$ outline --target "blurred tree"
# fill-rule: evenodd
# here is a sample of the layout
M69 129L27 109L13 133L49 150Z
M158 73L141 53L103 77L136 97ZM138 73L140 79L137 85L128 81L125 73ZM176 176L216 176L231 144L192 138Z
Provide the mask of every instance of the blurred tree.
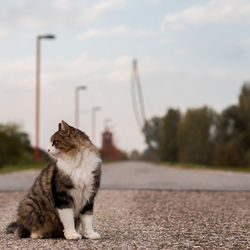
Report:
M237 136L240 131L242 131L244 125L243 124L240 118L240 114L238 106L234 105L232 105L224 110L219 117L217 127L217 132L216 139L219 144L222 144L230 141Z
M244 157L242 157L242 148L241 144L242 136L242 131L244 131L244 125L241 118L239 107L235 105L232 105L224 110L221 114L218 120L217 128L216 141L216 146L214 160L214 165L222 165L237 166L244 165Z
M244 157L245 165L246 165L250 166L250 82L245 82L243 85L239 98L239 113L242 124L242 129L240 133L239 131L239 138L241 149L244 153Z
M178 151L177 140L178 128L181 116L181 114L179 110L171 109L170 108L164 117L163 117L161 129L160 134L161 138L160 143L160 156L161 160L166 161L176 162L178 159Z
M160 128L162 119L159 117L153 117L153 118L146 122L143 129L143 133L145 134L146 142L149 148L153 148L158 150L159 149L160 141Z
M205 107L187 110L187 111L182 119L179 110L169 109L166 115L162 118L158 117L154 117L147 122L143 129L148 147L144 152L143 158L147 160L156 160L160 159L166 161L177 161L191 163L236 166L250 166L250 82L245 82L242 87L239 97L239 101L237 105L228 106L219 116L212 108Z
M20 132L20 128L17 124L11 123L10 124L4 125L0 125L0 165L7 164L15 164L23 160L32 159L32 148L27 134L21 131Z
M158 160L159 158L160 138L160 130L162 119L159 117L153 117L153 118L146 122L143 128L143 132L145 136L146 142L147 146L148 144L148 149L146 150L146 154L144 152L144 154L148 160Z
M140 159L141 157L141 156L138 150L135 149L133 150L132 151L129 155L129 160L136 161Z
M242 166L250 165L250 86L249 82L244 83L239 96L239 102L238 106L234 105L227 108L223 111L220 117L218 125L217 144L215 158L215 164L219 165Z
M19 164L24 164L33 162L33 149L30 142L28 134L22 131L19 125L14 123L10 123L5 125L0 125L0 166L6 165ZM49 159L48 155L45 151L41 150L40 149L41 157L41 161L46 161L46 163Z
M127 152L123 151L118 149L118 159L119 161L123 161L128 160L128 157Z
M196 109L189 109L186 113L183 120L180 123L178 134L178 158L180 162L194 163L201 164L211 164L212 162L214 150L214 140L216 131L216 127L217 115L213 110L207 107Z

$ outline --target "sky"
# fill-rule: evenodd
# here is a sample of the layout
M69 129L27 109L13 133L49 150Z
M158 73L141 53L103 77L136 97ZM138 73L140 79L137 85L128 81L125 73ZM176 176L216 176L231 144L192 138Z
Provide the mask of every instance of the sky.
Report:
M184 113L187 109L207 105L219 112L228 106L236 103L243 82L250 79L250 2L246 0L189 0L180 0L176 1L166 0L40 0L34 1L20 0L0 0L0 97L0 123L18 122L30 136L33 146L35 137L35 81L36 39L37 35L48 33L55 34L56 40L41 40L41 119L40 144L45 150L49 144L49 138L57 130L58 124L62 119L74 126L74 91L76 86L85 85L87 89L80 92L80 128L91 136L91 111L94 106L102 107L96 117L96 145L101 146L101 138L106 118L111 119L109 125L114 134L115 143L121 150L145 149L144 137L137 126L132 107L130 88L132 60L137 59L139 72L144 96L146 116L150 118L154 116L163 116L169 107L178 108Z

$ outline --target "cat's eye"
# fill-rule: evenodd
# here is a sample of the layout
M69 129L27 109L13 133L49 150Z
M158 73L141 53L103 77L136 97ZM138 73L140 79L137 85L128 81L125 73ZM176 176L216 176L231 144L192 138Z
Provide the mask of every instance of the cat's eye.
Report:
M57 141L55 140L53 140L52 145L52 146L56 146L57 145Z

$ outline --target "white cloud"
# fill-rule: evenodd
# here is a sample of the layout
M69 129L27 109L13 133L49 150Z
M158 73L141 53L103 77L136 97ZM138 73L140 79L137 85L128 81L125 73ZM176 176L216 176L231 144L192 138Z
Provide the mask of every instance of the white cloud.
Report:
M53 1L47 0L31 1L25 0L21 2L9 2L0 8L0 36L2 32L2 30L10 32L21 28L30 30L35 29L41 29L51 27L58 27L62 28L76 26L85 26L90 23L92 23L103 18L106 14L110 14L110 12L125 6L125 0L101 0L93 2L89 1L81 1L59 0Z
M248 38L241 40L239 43L240 47L241 45L248 46L250 45L250 38Z
M2 91L15 91L20 88L26 90L30 88L30 79L34 80L34 76L33 76L35 68L34 62L34 58L32 57L28 57L21 59L17 59L4 61L0 61L0 81L2 86L1 87Z
M0 27L0 37L3 37L7 35L9 31L9 30L4 27Z
M153 36L158 34L158 32L159 31L145 28L144 29L142 28L140 29L138 29L133 31L135 35L142 36Z
M125 5L125 1L123 0L102 0L95 4L91 5L87 11L86 10L86 15L83 19L91 20L96 19L110 11L110 10L123 7Z
M112 85L116 85L120 84L121 85L127 85L130 79L130 70L132 63L132 58L128 56L121 56L112 61L112 62L110 66L112 67L112 71L110 71L106 76L106 82Z
M91 39L91 38L104 37L114 36L121 35L128 33L129 29L127 26L116 26L109 28L95 29L91 29L87 31L82 34L81 34L76 37L80 40Z
M191 23L199 24L206 23L215 23L219 22L228 23L250 21L250 2L247 0L212 0L207 3L203 5L189 7L184 10L174 13L170 13L166 14L164 18L164 22L169 23L186 23L184 22Z
M163 46L171 44L176 41L175 40L173 37L163 37L159 39L158 38L157 44L161 45L165 45Z
M162 2L162 0L147 0L150 4L157 5L161 4Z
M107 37L113 36L128 35L138 37L151 37L157 34L157 31L148 29L132 29L127 26L123 25L119 25L121 26L115 26L107 28L90 29L83 33L78 35L77 38L78 40L93 39L91 38Z
M186 47L182 47L184 48L180 48L177 52L177 55L186 55L190 50L190 48Z

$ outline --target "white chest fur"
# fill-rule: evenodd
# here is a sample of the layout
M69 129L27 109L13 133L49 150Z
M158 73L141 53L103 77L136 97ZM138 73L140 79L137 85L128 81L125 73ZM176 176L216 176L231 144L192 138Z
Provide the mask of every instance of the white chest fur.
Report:
M71 194L74 200L74 211L75 215L78 215L80 210L86 203L89 199L94 189L92 188L94 180L93 172L98 166L101 162L101 160L95 152L92 152L87 149L83 149L74 159L70 158L59 158L57 162L58 167L66 174L70 177L73 183L74 187L75 188L71 190Z

